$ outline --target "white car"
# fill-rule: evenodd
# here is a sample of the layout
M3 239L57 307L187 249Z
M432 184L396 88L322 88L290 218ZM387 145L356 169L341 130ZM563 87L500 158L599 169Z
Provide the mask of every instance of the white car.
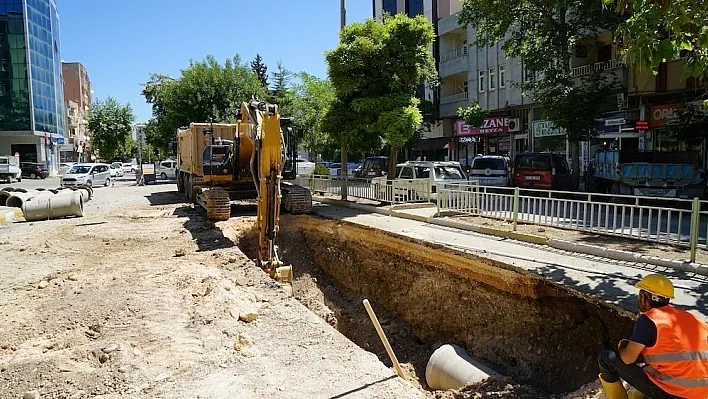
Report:
M122 177L124 176L124 172L122 167L122 163L118 162L115 162L110 165L110 171L111 177Z
M136 165L135 165L131 163L124 163L123 162L122 167L124 174L130 173L134 173L136 169Z
M177 162L173 161L161 161L157 173L157 174L161 180L176 179Z
M297 174L300 176L308 176L312 174L314 172L316 164L313 162L308 161L303 159L297 159Z
M392 184L388 185L387 176L374 177L371 182L377 200L391 202L400 199L406 201L429 200L436 201L440 190L446 188L459 188L469 185L468 179L459 162L448 161L444 162L424 161L410 161L396 165L396 176Z
M68 170L66 174L61 177L60 184L63 187L72 187L80 185L96 186L103 185L109 187L112 183L110 172L110 165L106 164L90 164L75 164Z

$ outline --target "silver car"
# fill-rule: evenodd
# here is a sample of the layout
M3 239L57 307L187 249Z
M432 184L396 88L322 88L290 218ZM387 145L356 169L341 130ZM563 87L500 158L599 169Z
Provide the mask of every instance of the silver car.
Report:
M107 187L111 185L112 183L110 171L110 166L107 164L76 164L71 167L61 179L61 187L69 187L81 185L96 186L103 185Z

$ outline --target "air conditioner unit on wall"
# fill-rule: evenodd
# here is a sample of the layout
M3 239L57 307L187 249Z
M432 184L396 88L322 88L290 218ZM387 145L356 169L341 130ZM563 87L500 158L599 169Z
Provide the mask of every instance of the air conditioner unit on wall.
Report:
M623 93L619 93L621 94L617 94L617 106L619 109L623 109L628 107L628 96Z

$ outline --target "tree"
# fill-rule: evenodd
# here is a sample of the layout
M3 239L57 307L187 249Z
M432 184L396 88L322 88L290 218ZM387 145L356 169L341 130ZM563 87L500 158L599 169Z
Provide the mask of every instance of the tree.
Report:
M334 89L328 80L318 78L303 72L299 74L300 84L295 86L295 94L293 108L293 114L296 126L301 138L301 144L310 151L318 153L324 153L332 143L330 136L323 128L323 120L331 105L335 98Z
M261 87L268 88L268 80L267 67L264 63L262 57L257 53L255 58L250 65L253 72L258 78L261 83Z
M246 65L242 65L238 55L221 65L213 56L207 56L205 60L197 62L191 60L188 68L182 70L179 79L153 73L145 85L142 93L148 103L152 105L154 120L149 125L147 136L148 143L161 150L166 150L170 142L174 140L178 128L193 122L232 122L242 102L255 95L263 99L265 91L257 77Z
M291 83L294 76L293 72L285 68L281 60L279 60L277 64L277 70L272 73L273 87L270 93L270 97L269 101L279 105L280 112L282 116L292 116L293 109L293 104L295 101L295 94L291 87Z
M103 101L99 100L95 101L89 114L88 119L88 129L91 133L91 142L92 148L98 152L101 158L105 160L124 159L132 154L132 140L131 136L132 124L135 118L132 109L129 104L121 105L114 98L110 97Z
M518 57L523 63L526 74L536 76L531 82L518 85L530 91L542 105L547 118L559 126L568 128L568 138L571 144L574 175L577 180L579 172L579 141L593 134L589 128L601 111L598 100L582 102L592 108L584 110L573 118L576 124L565 123L570 117L564 113L578 109L576 101L582 94L596 100L608 96L611 85L594 73L573 79L570 74L572 52L579 41L597 38L598 33L616 28L621 20L617 14L603 9L601 0L580 1L562 0L463 0L463 7L459 17L459 23L467 25L475 25L477 32L476 46L491 45L505 39L503 50L509 57Z
M348 150L383 144L390 147L389 178L394 178L398 151L409 139L413 138L423 119L415 93L421 85L435 77L435 68L432 54L429 50L434 38L433 27L425 17L419 16L412 18L401 14L384 16L381 24L373 20L347 25L340 34L340 43L336 49L326 53L329 77L335 89L336 99L328 113L326 126L342 149L342 172L346 170Z
M704 0L674 0L670 1L632 0L605 0L605 4L610 6L614 5L617 12L625 17L617 31L618 41L622 43L625 58L640 69L648 69L655 73L662 62L679 59L684 54L686 58L684 76L704 79L708 78L708 3Z
M487 112L482 109L481 105L477 101L471 105L467 107L460 107L457 112L459 117L464 120L467 125L473 127L480 127L483 121L487 114Z

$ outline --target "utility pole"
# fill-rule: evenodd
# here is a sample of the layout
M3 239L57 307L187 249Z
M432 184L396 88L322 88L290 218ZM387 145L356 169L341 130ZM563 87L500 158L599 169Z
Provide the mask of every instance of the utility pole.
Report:
M340 0L341 8L340 14L341 28L342 29L345 27L346 23L346 6L345 1L347 0Z

